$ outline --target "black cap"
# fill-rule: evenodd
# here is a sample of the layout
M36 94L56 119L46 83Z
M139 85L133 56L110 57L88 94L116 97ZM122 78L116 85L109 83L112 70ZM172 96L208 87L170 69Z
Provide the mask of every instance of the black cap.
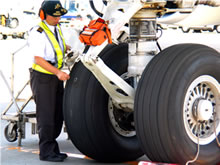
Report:
M66 9L62 7L62 5L59 0L44 0L41 6L41 7L44 11L47 14L54 17L59 17L67 13L67 10Z

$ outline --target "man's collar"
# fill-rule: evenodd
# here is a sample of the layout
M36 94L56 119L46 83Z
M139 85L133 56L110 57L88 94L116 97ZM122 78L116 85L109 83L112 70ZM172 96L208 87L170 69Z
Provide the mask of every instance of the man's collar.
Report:
M50 30L52 32L54 32L54 27L57 27L55 26L49 25L44 19L44 22Z

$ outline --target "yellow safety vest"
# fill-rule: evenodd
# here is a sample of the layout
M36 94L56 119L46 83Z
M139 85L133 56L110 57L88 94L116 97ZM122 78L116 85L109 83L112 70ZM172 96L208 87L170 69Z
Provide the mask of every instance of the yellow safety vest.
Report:
M63 64L63 58L66 50L66 46L64 38L62 34L61 29L58 23L58 25L57 25L59 33L61 37L63 42L62 42L64 50L62 52L62 50L59 44L54 35L43 21L42 20L39 24L40 28L45 32L47 37L51 44L54 50L55 54L55 67L59 68L58 69L62 68ZM46 70L40 66L34 63L32 66L33 69L40 72L48 74L54 74Z

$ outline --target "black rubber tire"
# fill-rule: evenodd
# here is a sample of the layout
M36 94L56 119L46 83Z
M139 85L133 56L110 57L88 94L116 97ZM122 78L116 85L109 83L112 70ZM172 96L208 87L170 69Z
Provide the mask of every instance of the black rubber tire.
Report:
M7 35L4 34L3 37L4 41L5 40L7 39Z
M67 130L69 136L73 143L79 150L81 152L89 157L98 161L105 162L122 162L127 161L134 160L138 158L144 154L141 150L136 136L130 137L125 137L120 135L114 130L112 125L111 125L108 113L108 106L109 96L98 81L88 69L80 62L75 65L70 74L70 80L68 80L65 88L64 99L64 117ZM99 55L108 66L119 75L127 72L128 58L128 48L127 44L121 44L117 46L115 45L110 45L102 51Z
M10 134L8 131L9 127L9 123L5 128L4 130L4 134L6 139L8 142L12 142L16 141L18 136L17 131L17 127L18 126L14 125Z
M189 160L193 159L197 151L197 144L193 143L191 139L188 136L184 127L183 114L183 106L185 94L190 83L195 79L201 75L211 75L220 83L220 69L219 71L220 58L219 53L213 49L203 45L193 44L180 44L168 48L159 53L148 65L143 73L137 88L134 107L135 115L136 132L144 153L153 161L160 162L184 164ZM213 164L217 164L219 160L220 151L215 140L209 144L200 146L200 153L197 164Z

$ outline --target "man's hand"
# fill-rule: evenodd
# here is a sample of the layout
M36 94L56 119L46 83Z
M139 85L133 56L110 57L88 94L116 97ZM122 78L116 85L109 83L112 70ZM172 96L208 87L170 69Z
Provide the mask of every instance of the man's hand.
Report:
M65 81L69 79L71 77L66 73L64 72L59 70L56 75L57 76L59 80Z
M69 79L70 77L68 74L58 69L49 63L44 59L42 57L36 56L34 58L36 64L40 65L41 67L50 72L54 74L59 78L57 79L64 81Z
M66 52L70 51L71 50L71 46L70 46L66 44Z

